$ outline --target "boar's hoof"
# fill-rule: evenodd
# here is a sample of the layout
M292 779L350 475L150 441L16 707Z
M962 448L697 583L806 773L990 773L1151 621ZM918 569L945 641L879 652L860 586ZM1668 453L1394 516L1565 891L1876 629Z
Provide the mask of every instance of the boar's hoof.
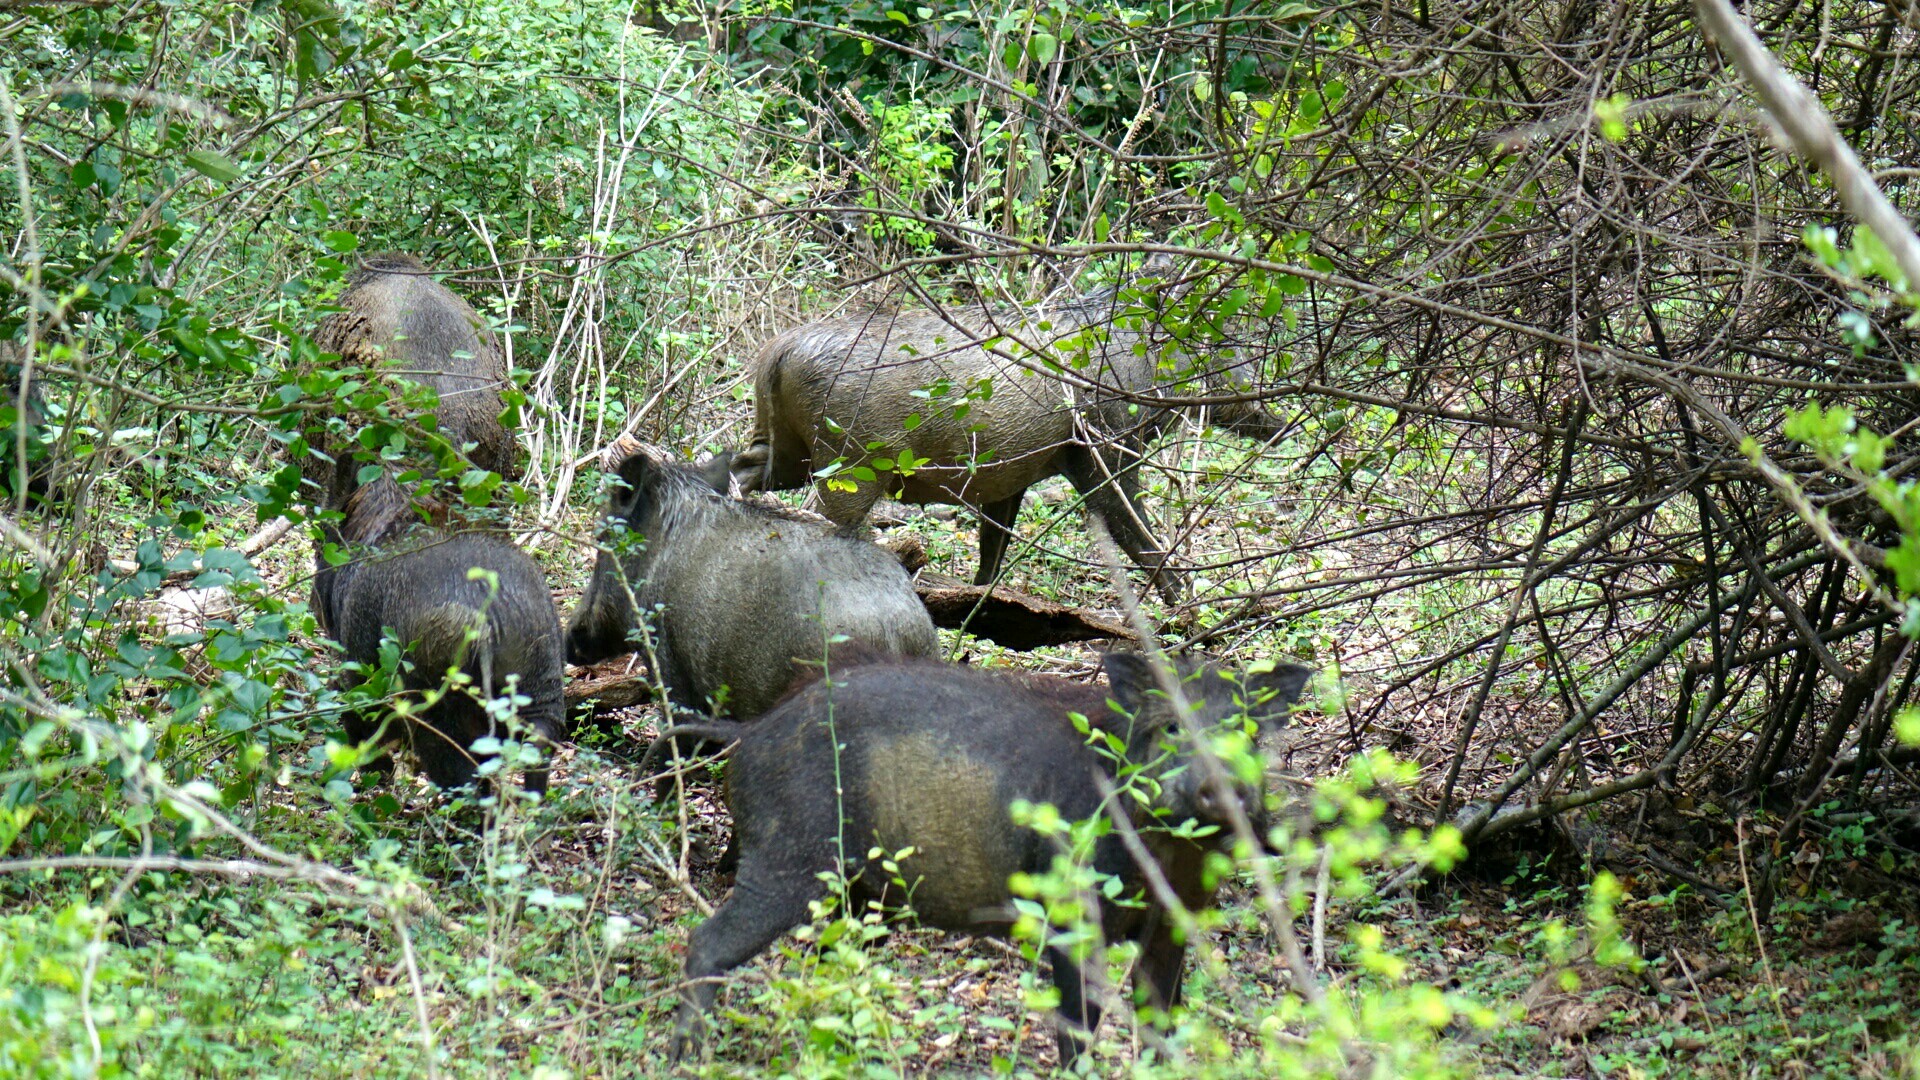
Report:
M1181 572L1168 569L1157 569L1149 580L1151 584L1169 606L1177 606L1187 598L1188 592L1186 575Z
M703 1017L696 1011L683 1005L680 1010L668 1050L668 1061L675 1063L698 1057L704 1038L706 1024Z
M1060 1070L1085 1076L1090 1070L1086 1067L1093 1059L1085 1055L1092 1042L1092 1034L1075 1025L1064 1017L1056 1017L1056 1041Z

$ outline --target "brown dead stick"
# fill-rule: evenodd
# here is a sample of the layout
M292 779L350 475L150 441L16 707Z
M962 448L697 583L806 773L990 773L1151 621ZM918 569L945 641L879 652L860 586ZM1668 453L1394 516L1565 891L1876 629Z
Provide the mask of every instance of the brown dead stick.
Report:
M929 559L922 543L909 533L880 540L881 545L894 553L909 574L915 574L915 588L937 627L964 630L1018 651L1088 640L1136 640L1125 624L1000 585L992 587L973 585L925 570Z

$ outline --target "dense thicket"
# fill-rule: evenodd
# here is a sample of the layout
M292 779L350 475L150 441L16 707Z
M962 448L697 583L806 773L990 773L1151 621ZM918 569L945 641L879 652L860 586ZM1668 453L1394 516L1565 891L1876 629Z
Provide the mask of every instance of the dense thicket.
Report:
M898 269L1022 255L1062 261L1152 249L1183 258L1185 298L1162 316L1168 334L1263 357L1257 396L1296 409L1299 437L1260 458L1286 461L1282 537L1195 555L1223 591L1203 640L1219 643L1316 617L1338 637L1405 592L1444 593L1417 650L1373 650L1347 667L1372 683L1363 714L1381 726L1440 706L1453 742L1436 810L1493 793L1464 823L1471 837L1514 797L1561 810L1636 790L1714 794L1800 816L1831 800L1913 805L1891 732L1917 672L1900 625L1915 571L1899 519L1858 469L1831 469L1847 421L1788 418L1808 402L1848 406L1864 429L1904 433L1916 418L1910 307L1865 284L1877 265L1871 237L1849 250L1851 229L1824 179L1787 153L1683 3L1610 3L1296 7L1244 12L1185 7L1169 22L1110 9L1047 13L1015 27L954 16L907 28L877 15L859 52L804 13L750 21L741 51L791 65L842 126L851 96L816 88L892 72L924 101L947 102L962 195L900 201L900 186L841 194L841 212L877 205L933 232L921 250L876 263ZM1755 6L1746 13L1782 62L1819 96L1896 204L1911 213L1915 17L1900 5ZM1481 725L1491 700L1498 710L1547 706L1566 722L1550 733ZM904 66L882 70L864 44L890 43ZM1866 471L1897 480L1910 469L1898 452ZM1231 504L1218 474L1191 497ZM994 154L995 139L1026 139L1033 152Z

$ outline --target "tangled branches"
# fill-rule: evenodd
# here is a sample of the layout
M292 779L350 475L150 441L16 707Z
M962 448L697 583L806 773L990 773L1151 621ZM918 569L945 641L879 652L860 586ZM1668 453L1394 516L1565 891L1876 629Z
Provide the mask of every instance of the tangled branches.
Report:
M954 256L1169 251L1189 257L1190 333L1263 360L1253 393L1295 416L1295 437L1252 458L1229 482L1204 485L1187 522L1221 511L1231 480L1268 484L1284 525L1268 537L1240 529L1228 550L1195 554L1211 580L1242 582L1203 639L1227 645L1272 627L1309 622L1357 643L1343 661L1368 692L1355 723L1390 730L1414 714L1444 714L1433 809L1480 837L1629 792L1706 793L1732 807L1781 812L1787 851L1810 810L1832 800L1884 806L1920 792L1889 735L1919 673L1884 566L1900 532L1860 486L1784 435L1785 417L1810 400L1847 404L1873 430L1906 434L1920 421L1912 330L1808 255L1805 228L1849 226L1829 186L1770 139L1770 126L1682 0L1363 4L1181 22L1103 38L1055 65L1129 57L1161 80L1143 83L1139 100L1171 102L1101 149L1100 189L1131 193L1112 229L1172 243L1073 244L1071 217L1041 235L943 228ZM1893 119L1896 104L1920 98L1920 17L1911 6L1751 4L1747 15L1774 54L1818 95L1897 205L1911 214L1915 128ZM1157 153L1181 103L1204 152ZM1045 130L1069 130L1073 108L1026 96L1002 107L1045 112ZM1390 600L1411 594L1428 617L1388 627ZM1246 318L1276 291L1288 297L1285 317ZM1520 713L1561 719L1528 727L1493 720ZM1910 476L1920 456L1888 461L1888 476ZM1261 75L1228 94L1234 70ZM1411 639L1441 645L1410 656Z

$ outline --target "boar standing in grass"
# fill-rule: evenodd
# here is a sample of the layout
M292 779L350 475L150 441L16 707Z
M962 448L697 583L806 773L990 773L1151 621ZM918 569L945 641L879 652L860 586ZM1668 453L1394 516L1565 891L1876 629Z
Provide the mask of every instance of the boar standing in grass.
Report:
M407 254L385 253L368 256L348 281L348 286L337 302L341 309L322 320L313 338L317 348L340 355L346 365L382 368L387 373L434 389L440 401L433 415L438 433L476 465L514 481L520 474L516 443L502 423L502 391L510 385L505 360L484 320L458 295L435 280L422 262ZM311 449L334 459L310 456L302 465L307 478L322 488L321 505L338 508L357 485L352 445L328 447L323 436L310 436Z
M623 554L602 550L567 635L567 659L576 664L593 663L632 650L637 611L647 613L656 632L652 652L661 669L654 673L677 705L704 711L716 700L727 713L749 719L772 707L797 677L796 660L819 660L829 640L839 636L884 654L931 656L938 644L930 617L895 555L871 543L835 534L833 526L765 504L727 497L724 467L703 470L675 462L665 452L624 440L608 452L608 468L622 483L610 494L608 546Z
M1207 908L1215 890L1205 871L1207 853L1227 846L1230 798L1262 832L1264 788L1231 781L1211 783L1195 758L1191 734L1244 730L1243 712L1265 729L1279 728L1311 673L1290 665L1242 678L1211 665L1179 660L1180 689L1193 710L1183 725L1142 656L1115 653L1104 658L1110 689L1044 676L1017 677L925 662L861 659L843 662L750 726L722 721L683 725L664 734L648 758L678 734L736 743L725 783L740 860L731 896L691 936L673 1053L680 1057L696 1042L716 992L715 979L756 956L790 928L809 921L809 902L830 895L823 874L844 873L855 902L901 900L890 873L866 859L868 851L914 851L898 865L922 924L976 932L1004 931L1012 921L1011 875L1047 871L1055 855L1054 841L1014 824L1009 809L1016 800L1052 804L1068 820L1105 814L1099 778L1115 776L1114 759L1093 748L1068 717L1076 712L1123 743L1125 760L1159 783L1150 807L1119 797L1152 860L1184 908ZM1139 905L1102 902L1100 916L1106 941L1138 940L1144 949L1135 974L1136 996L1164 1010L1178 1004L1185 951L1171 916L1144 886L1146 877L1117 832L1098 839L1091 864L1122 881L1121 898L1141 898ZM1079 967L1063 948L1046 949L1061 998L1058 1039L1063 1064L1071 1062L1097 1027L1101 1009L1085 991ZM1167 830L1191 819L1221 829L1203 838L1183 838Z
M1032 315L975 308L864 314L803 324L772 339L754 361L755 423L749 446L734 461L743 491L797 489L840 459L844 467L819 482L819 508L845 529L861 526L879 498L968 506L980 514L980 563L975 584L994 581L1028 487L1055 475L1065 476L1131 559L1155 574L1159 589L1172 600L1181 590L1138 507L1138 470L1150 441L1172 420L1174 410L1135 403L1122 395L1242 393L1254 371L1252 360L1203 355L1198 372L1190 355L1172 350L1125 310L1119 293L1111 289ZM1257 402L1215 406L1213 422L1249 436L1271 439L1282 427ZM1099 388L1075 386L1033 371L1046 365L1034 349L1053 355L1070 374Z
M391 479L383 477L355 490L345 503L343 521L322 526L329 542L344 549L350 561L336 567L319 555L311 605L325 632L340 643L347 660L377 664L383 632L402 645L404 689L414 694L444 687L450 668L464 672L471 685L452 689L413 721L391 720L387 740L409 744L427 776L442 789L458 788L474 781L478 761L470 747L482 737L506 738L512 734L473 695L489 700L512 691L531 700L517 713L532 742L547 750L564 738L563 665L559 622L545 577L533 560L504 537L476 531L449 534L421 523L414 505ZM379 732L380 719L353 713L343 720L347 738L361 744ZM523 786L544 793L549 776L542 768L527 771ZM343 672L338 683L346 689L360 682L360 675ZM498 583L469 579L472 568L488 571Z
M36 379L25 384L23 392L20 370L8 361L7 350L0 351L0 429L0 494L4 494L7 512L19 500L16 495L23 473L20 462L25 461L25 506L43 505L57 496L57 470L46 454L46 407ZM24 445L25 459L19 455Z

